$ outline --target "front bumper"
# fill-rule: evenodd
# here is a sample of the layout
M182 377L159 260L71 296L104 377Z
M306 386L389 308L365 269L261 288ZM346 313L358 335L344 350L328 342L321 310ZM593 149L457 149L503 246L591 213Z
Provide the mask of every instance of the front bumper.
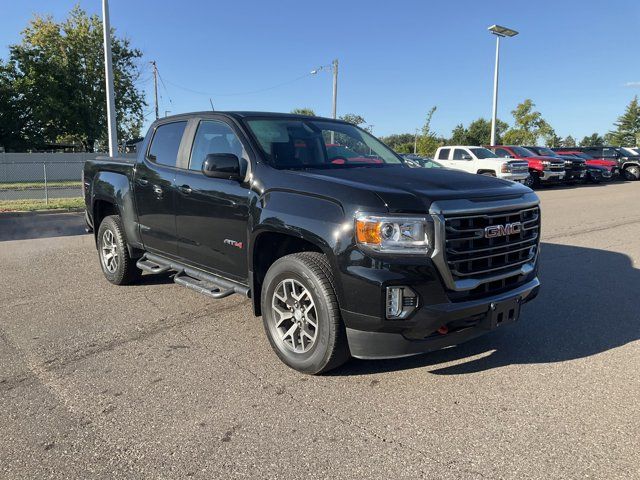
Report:
M544 170L538 174L541 181L548 181L550 182L563 180L565 177L565 172L563 171L558 171Z
M412 318L411 327L399 332L366 331L347 327L346 332L352 356L364 359L380 359L404 357L432 351L459 344L488 332L500 326L517 321L520 313L520 307L537 296L540 286L537 277L510 291L475 300L426 305L419 309ZM443 334L437 332L442 327L446 327L448 332Z
M498 174L498 178L512 181L522 183L529 177L529 175L528 170L527 172L519 173L502 173Z
M572 181L584 179L584 178L586 174L586 170L567 170L565 174L565 181Z

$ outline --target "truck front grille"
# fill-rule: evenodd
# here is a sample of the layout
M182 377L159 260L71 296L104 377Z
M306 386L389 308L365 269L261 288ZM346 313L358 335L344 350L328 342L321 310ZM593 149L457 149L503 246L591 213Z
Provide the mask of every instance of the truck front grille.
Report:
M540 211L538 206L530 208L511 210L486 214L445 214L445 261L454 280L477 279L491 282L493 277L508 277L511 271L514 276L519 273L522 265L533 262L536 258L540 232ZM491 237L491 233L487 234L487 227L498 227L490 230L498 231L498 235ZM519 224L520 228L509 229L509 226Z
M565 169L565 165L562 163L552 163L549 168L551 170L549 171L558 172L563 172Z

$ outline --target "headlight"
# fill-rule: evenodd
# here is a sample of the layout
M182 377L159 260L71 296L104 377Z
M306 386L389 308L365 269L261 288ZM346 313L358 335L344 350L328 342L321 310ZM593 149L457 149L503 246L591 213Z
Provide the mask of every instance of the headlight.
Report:
M508 163L503 163L501 169L501 173L508 173L512 172L512 165Z
M550 161L543 161L542 163L543 167L547 168L550 167L551 163Z
M378 216L359 214L355 220L356 241L358 245L380 252L389 253L426 253L430 247L428 230L430 224L426 217L412 217Z

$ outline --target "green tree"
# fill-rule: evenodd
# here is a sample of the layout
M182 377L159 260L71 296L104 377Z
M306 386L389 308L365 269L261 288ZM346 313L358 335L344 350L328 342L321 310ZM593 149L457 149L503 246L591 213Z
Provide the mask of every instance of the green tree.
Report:
M570 135L568 135L568 136L561 140L559 146L564 147L574 147L576 146L576 142L574 138Z
M433 106L427 114L422 130L422 134L418 137L417 146L417 152L419 155L432 157L437 149L443 142L436 137L435 133L431 129L431 121L437 107Z
M610 134L611 143L622 146L631 147L638 145L640 138L640 107L637 96L635 96L626 108L625 113L618 118L617 122L614 123L615 128Z
M511 112L514 118L514 126L504 134L504 143L508 144L525 145L537 145L540 138L546 139L552 138L555 133L551 126L542 118L542 114L534 109L535 105L531 99L525 99L522 103L518 104L515 109Z
M0 147L2 147L7 151L23 151L28 150L30 145L35 144L42 143L39 137L39 132L33 128L32 122L29 121L29 108L26 98L18 94L13 80L15 77L15 72L12 65L3 63L0 59Z
M580 142L580 146L600 146L604 145L604 138L597 133L594 132L594 133L588 136L585 136Z
M480 118L470 123L467 129L467 139L469 145L489 145L491 140L491 121L483 118ZM496 119L496 143L501 144L504 133L508 128L508 124L500 119Z
M304 107L306 108L296 108L291 111L292 114L306 115L311 116L316 116L316 115L313 109Z
M35 16L22 33L22 42L9 46L9 59L0 73L3 77L0 84L10 84L13 92L13 100L9 100L9 109L22 108L24 113L12 112L9 116L15 118L25 117L14 125L18 130L13 132L24 148L37 148L62 138L74 140L82 144L88 152L106 145L107 136L102 23L97 15L90 16L77 5L72 10L67 19L59 23L50 16ZM131 47L129 39L112 36L112 42L116 113L119 138L123 140L139 136L143 118L144 96L136 85L140 75L138 62L142 55L140 51ZM6 138L0 137L0 143L6 142Z
M383 142L395 151L399 153L413 153L415 135L410 133L405 133L403 134L394 134L380 138Z
M468 139L467 141L468 136L468 132L466 128L462 124L458 124L452 131L451 136L447 143L451 145L465 145L469 144Z
M369 132L371 132L372 128L369 124L368 126L364 117L360 115L351 113L346 113L338 118L342 120L350 123L360 127Z

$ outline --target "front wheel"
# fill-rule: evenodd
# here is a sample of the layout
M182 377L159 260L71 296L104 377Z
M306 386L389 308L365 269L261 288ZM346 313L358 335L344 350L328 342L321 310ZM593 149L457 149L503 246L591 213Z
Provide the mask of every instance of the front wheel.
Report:
M340 314L331 268L325 256L315 252L303 252L285 256L276 261L269 269L263 282L261 302L264 327L271 346L280 359L290 367L303 373L314 374L323 373L339 366L348 360L350 356L344 327Z
M118 285L123 285L132 283L139 279L141 275L141 271L136 267L135 262L129 255L125 234L120 217L116 215L112 215L104 218L101 223L97 233L98 252L102 269L107 280L112 283Z
M629 180L634 181L640 180L640 167L636 166L635 164L624 169L624 175L625 179Z
M533 189L534 188L538 188L540 185L540 181L539 176L536 172L532 172L525 180L524 184L528 187Z

